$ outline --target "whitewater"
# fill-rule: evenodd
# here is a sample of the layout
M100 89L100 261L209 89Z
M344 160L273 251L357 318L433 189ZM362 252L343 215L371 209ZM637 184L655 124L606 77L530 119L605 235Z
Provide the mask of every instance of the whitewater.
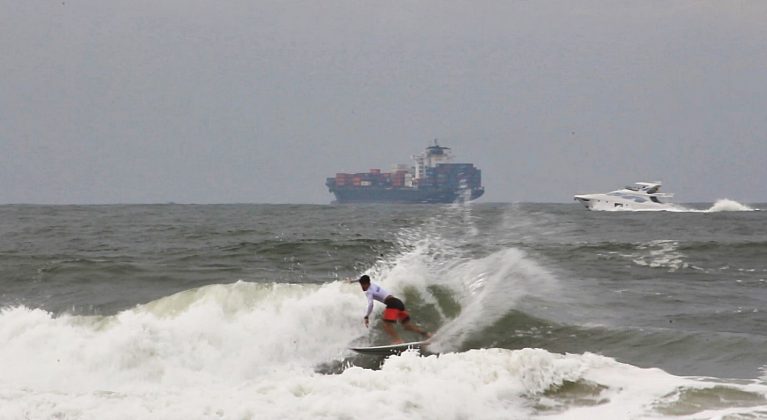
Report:
M766 338L761 330L767 265L760 256L767 245L764 212L717 203L708 210L686 214L597 214L572 205L511 205L415 207L229 206L3 207L3 290L0 318L0 419L396 419L650 419L767 418L767 383L760 368ZM377 322L383 309L377 305L369 331L360 320L366 303L359 287L344 280L364 272L404 299L415 321L437 332L429 353L408 352L384 358L353 354L349 345L385 341ZM675 229L658 229L661 220Z
M320 287L264 286L241 282L230 285L216 285L177 295L109 317L53 317L44 311L19 308L2 311L0 363L3 372L1 418L153 418L176 419L201 418L425 418L530 418L535 416L565 418L661 418L664 405L672 407L682 394L706 391L761 403L745 410L726 408L694 413L690 418L731 413L766 413L767 384L726 384L710 379L676 377L657 369L640 369L597 354L554 354L541 349L476 349L421 357L414 351L387 358L379 369L356 368L350 361L338 375L316 372L320 365L349 356L346 344L356 338L359 300L346 283L335 283ZM555 394L562 387L572 387L573 396ZM319 305L313 302L333 300L334 305ZM579 399L581 406L572 407L570 399ZM667 414L679 414L677 408Z

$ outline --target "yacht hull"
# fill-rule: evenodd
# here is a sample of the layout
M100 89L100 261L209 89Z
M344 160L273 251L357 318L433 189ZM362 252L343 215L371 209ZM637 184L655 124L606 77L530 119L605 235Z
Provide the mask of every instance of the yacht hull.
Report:
M668 198L673 196L673 194L663 193L658 192L660 186L660 182L651 183L645 182L639 182L632 186L628 186L622 189L607 193L587 194L574 195L574 199L580 203L589 210L601 210L605 211L616 210L643 210L647 211L658 210L674 210L676 206L659 200L662 198Z
M601 197L597 195L578 195L573 198L582 204L587 210L668 210L673 209L672 205L664 203L655 203L651 202L643 203L627 200L616 200L609 197Z

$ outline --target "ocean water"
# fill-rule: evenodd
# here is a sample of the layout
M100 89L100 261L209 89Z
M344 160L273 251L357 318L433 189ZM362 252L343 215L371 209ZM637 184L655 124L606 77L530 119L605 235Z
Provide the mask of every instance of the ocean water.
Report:
M348 206L284 205L222 205L0 206L0 419L767 419L767 213L763 205L722 202L682 206L672 212L589 212L577 204L362 205ZM358 355L348 350L349 345L386 343L379 321L382 307L377 304L370 330L361 323L366 301L358 285L343 280L366 273L404 300L415 321L436 334L428 353L407 352L385 358Z

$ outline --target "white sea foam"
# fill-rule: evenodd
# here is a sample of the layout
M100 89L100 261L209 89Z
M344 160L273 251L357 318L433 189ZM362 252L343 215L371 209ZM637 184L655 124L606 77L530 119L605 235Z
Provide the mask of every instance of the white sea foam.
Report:
M638 246L636 254L625 255L632 259L636 264L656 268L666 268L671 272L690 267L685 261L686 256L678 250L679 242L671 240L655 240Z
M709 209L693 209L682 206L678 206L668 211L677 212L704 213L734 212L746 212L759 210L730 199L718 199Z
M710 212L738 211L754 211L757 210L746 205L733 200L725 199L720 199L710 208L705 211Z
M235 284L210 286L176 295L108 317L52 316L46 312L19 307L3 310L0 317L0 383L17 387L57 392L64 390L79 392L127 392L137 384L146 391L164 387L197 384L201 380L211 383L239 382L280 367L303 368L338 357L350 341L365 331L358 323L358 304L347 284L333 283L322 286L260 285L240 282Z
M343 322L350 315L332 307L346 301L345 285L266 289L248 284L204 288L103 319L72 317L54 318L42 311L23 308L5 309L0 316L0 337L7 345L0 349L0 418L65 419L339 419L403 419L525 419L532 418L605 419L664 417L652 407L674 399L679 389L723 385L672 376L657 369L641 369L595 354L555 354L539 349L482 349L424 357L412 352L388 358L379 371L352 366L336 376L316 373L309 364L337 357L344 341L351 339L353 327ZM557 395L556 390L566 383L593 384L593 391L580 396L581 404ZM767 392L765 385L727 385L760 396ZM327 304L308 305L306 299ZM326 301L329 293L335 302Z
M672 402L680 389L723 385L677 377L655 369L641 369L593 354L556 354L538 349L482 349L424 357L412 352L389 358L379 371L352 366L333 376L316 373L317 365L352 356L345 345L367 332L359 322L359 312L364 303L356 286L339 282L322 285L268 285L240 282L228 285L214 285L184 292L107 317L52 316L44 311L18 307L3 309L0 315L0 418L133 419L335 419L339 418L492 419L563 418L582 419L651 418L664 416L654 410L654 404ZM594 386L574 403L572 398L558 396L556 390L565 383L580 383ZM477 306L491 308L499 302L488 301L482 290L495 287L490 275L477 291ZM482 264L525 259L522 253L507 251L490 257ZM728 384L759 397L767 392L766 386ZM494 308L481 314L497 313Z

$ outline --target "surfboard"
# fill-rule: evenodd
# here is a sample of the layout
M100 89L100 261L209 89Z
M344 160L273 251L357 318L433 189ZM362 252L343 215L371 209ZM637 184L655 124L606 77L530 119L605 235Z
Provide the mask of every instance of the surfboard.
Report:
M349 349L362 354L385 355L399 353L409 349L419 349L427 344L427 341L417 341L415 342L411 342L398 344L364 347L351 347Z

